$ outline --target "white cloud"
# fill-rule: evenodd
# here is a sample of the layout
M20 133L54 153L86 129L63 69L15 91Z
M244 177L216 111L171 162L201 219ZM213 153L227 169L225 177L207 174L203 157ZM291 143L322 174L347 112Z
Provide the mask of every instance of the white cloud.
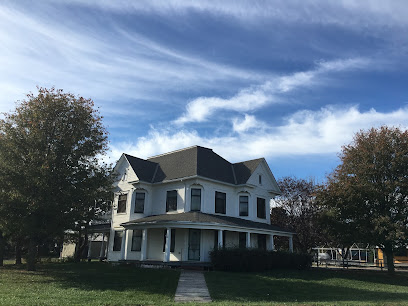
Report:
M261 129L250 129L256 121L255 116L246 116L244 120L233 123L233 129L241 132L237 134L232 132L224 136L210 137L201 136L196 130L183 130L175 131L170 129L151 129L147 136L139 138L135 143L116 143L111 154L112 158L116 159L124 152L143 158L194 145L199 145L211 148L219 154L233 162L256 158L262 156L268 158L274 157L299 156L318 154L335 154L340 151L342 146L351 142L354 134L360 130L383 125L396 126L406 129L408 128L408 108L403 108L387 113L379 112L373 109L363 112L355 106L344 108L328 106L316 111L305 110L297 112L286 118L283 124L279 126L267 125L264 121Z
M233 131L240 133L246 132L247 131L252 128L258 127L258 128L263 126L263 123L258 122L255 116L254 116L246 114L245 115L244 119L236 118L235 117L232 121L233 127Z
M268 104L279 101L278 96L282 95L297 89L312 86L320 82L319 77L326 74L349 70L361 69L369 66L370 60L362 58L352 58L340 60L318 62L315 69L307 71L276 77L272 80L268 81L261 85L253 86L243 89L233 96L229 98L211 97L199 97L191 101L187 104L185 113L174 121L175 124L180 125L191 122L205 122L216 110L224 110L242 112L252 111L261 108Z

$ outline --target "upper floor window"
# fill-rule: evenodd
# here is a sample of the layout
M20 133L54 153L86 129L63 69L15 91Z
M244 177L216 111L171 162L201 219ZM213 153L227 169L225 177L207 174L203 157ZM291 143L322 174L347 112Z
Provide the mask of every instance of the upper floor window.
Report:
M114 238L113 251L121 251L122 241L123 235L123 231L115 231L114 234Z
M258 179L259 185L262 185L262 175L258 175Z
M227 214L226 213L226 193L216 191L215 194L215 213Z
M200 211L201 209L201 189L193 188L191 190L191 211Z
M136 229L134 231L133 229L132 242L131 251L141 251L142 237L142 230Z
M248 196L239 196L239 216L248 216Z
M141 192L136 192L135 199L135 207L134 212L137 213L144 213L145 195L145 193Z
M119 195L118 202L117 214L118 213L126 213L126 206L127 198L127 194L121 194L123 195Z
M176 211L177 209L177 191L175 190L170 190L172 191L167 191L166 206L166 212L172 211Z
M257 198L257 217L259 218L266 219L266 210L265 199L263 198Z

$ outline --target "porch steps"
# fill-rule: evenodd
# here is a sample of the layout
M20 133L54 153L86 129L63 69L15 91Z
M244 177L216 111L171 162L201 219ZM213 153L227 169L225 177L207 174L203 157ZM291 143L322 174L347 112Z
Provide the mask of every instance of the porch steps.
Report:
M175 296L175 302L202 302L204 303L212 301L206 284L203 272L199 271L183 270L180 275L178 285Z

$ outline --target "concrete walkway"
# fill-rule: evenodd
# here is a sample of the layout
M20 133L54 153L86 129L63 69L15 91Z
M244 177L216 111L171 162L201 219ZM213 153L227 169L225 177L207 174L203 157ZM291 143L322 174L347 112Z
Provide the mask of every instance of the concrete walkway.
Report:
M187 271L183 270L180 276L175 296L175 302L203 302L203 303L212 301L206 284L203 272L199 271Z

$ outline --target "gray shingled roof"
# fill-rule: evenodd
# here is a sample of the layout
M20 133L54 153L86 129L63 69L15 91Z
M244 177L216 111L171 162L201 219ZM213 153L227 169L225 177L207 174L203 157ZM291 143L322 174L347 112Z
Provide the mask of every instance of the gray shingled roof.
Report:
M192 147L169 153L152 157L146 160L138 158L125 154L127 159L140 180L153 183L199 175L200 176L232 184L245 184L249 178L263 159L259 159L232 164L214 152L210 149L198 146Z
M157 168L158 168L158 164L153 162L142 159L126 154L125 155L126 159L128 160L131 166L138 177L141 181L151 182L152 181Z
M225 225L241 227L249 229L257 229L270 230L284 232L293 232L277 226L233 217L209 214L198 212L184 212L186 213L168 214L154 215L123 223L121 225L125 227L133 225L155 223L184 222L191 222L199 224L204 223L206 224L211 223L215 225Z
M237 181L237 184L245 184L256 169L263 159L264 158L258 158L260 159L256 159L242 162L233 164L236 177Z

